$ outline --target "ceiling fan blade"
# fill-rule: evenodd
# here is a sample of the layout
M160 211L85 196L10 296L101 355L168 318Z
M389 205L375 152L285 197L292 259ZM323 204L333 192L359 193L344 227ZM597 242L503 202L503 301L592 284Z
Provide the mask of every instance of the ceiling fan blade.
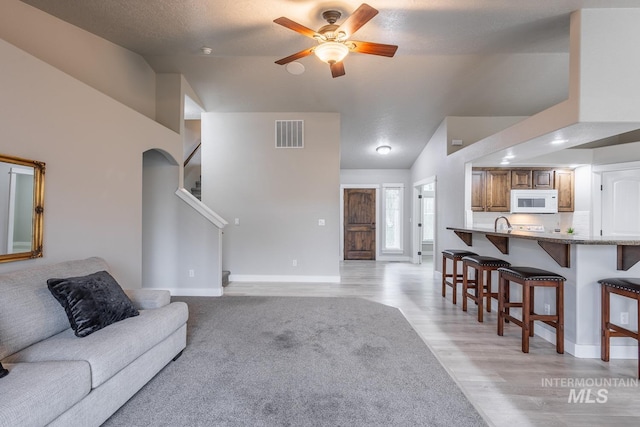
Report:
M319 35L317 32L285 17L281 17L274 20L274 22L287 28L297 32L305 36L312 38L318 37Z
M315 47L312 47L299 52L293 54L287 57L281 59L277 61L275 61L276 64L283 65L294 61L301 58L308 56L312 54Z
M345 71L343 61L342 61L331 64L330 65L331 72L333 78L339 77L345 75Z
M349 16L345 22L340 25L336 32L344 32L347 38L351 37L354 33L364 25L375 16L378 14L378 10L377 10L365 3L364 3Z
M393 57L399 47L395 45L382 44L360 41L350 41L346 44L351 44L354 46L349 49L353 52L383 56L389 57Z

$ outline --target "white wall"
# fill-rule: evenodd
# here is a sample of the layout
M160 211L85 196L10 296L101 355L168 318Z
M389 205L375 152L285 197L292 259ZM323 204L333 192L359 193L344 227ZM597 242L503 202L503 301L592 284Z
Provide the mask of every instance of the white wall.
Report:
M176 185L180 171L179 165L155 149L144 153L143 172L143 227L142 232L143 252L142 288L170 289L173 295L191 295L218 296L222 295L220 252L221 234L219 230L175 195Z
M478 141L519 122L525 119L526 116L485 117L463 117L451 116L447 118L449 128L447 153L450 154L468 146ZM462 140L463 146L456 146L452 145L452 140Z
M351 185L377 185L380 189L378 198L376 201L376 206L378 218L378 233L376 242L376 259L381 260L410 260L412 243L411 238L411 219L412 213L411 208L412 188L411 175L409 169L344 169L340 171L340 182L341 188L347 188ZM383 241L382 233L384 229L383 205L382 201L382 188L383 184L397 184L400 183L404 185L403 228L403 252L399 254L385 254L381 252ZM343 248L343 242L341 242L341 248Z
M155 73L141 56L39 10L18 0L2 0L0 16L0 38L26 51L81 81L108 95L135 110L151 118L155 118Z
M629 162L640 161L640 142L634 142L615 146L599 148L593 150L593 165L601 165L621 163Z
M205 113L202 117L202 201L231 223L224 231L223 244L223 269L231 271L231 280L337 281L339 277L339 248L340 116L335 113ZM303 149L275 149L275 120L300 120L304 120L305 138ZM318 219L325 219L326 226L318 226ZM293 259L297 260L297 266L293 267ZM234 224L236 217L240 224Z
M0 153L46 162L45 188L44 245L44 259L2 264L0 271L16 270L32 265L95 256L104 257L113 268L116 276L125 288L141 287L142 237L142 153L153 148L162 149L176 159L180 159L182 147L179 135L139 113L4 41L0 41L0 55L2 62L0 69L0 103L3 112L0 116Z

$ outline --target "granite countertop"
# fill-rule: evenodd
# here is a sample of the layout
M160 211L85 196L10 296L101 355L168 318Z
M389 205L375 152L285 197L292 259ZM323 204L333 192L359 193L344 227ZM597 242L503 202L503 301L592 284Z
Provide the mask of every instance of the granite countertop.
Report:
M640 236L597 236L582 234L572 234L560 233L540 232L517 230L500 230L496 231L491 228L476 228L454 227L446 227L449 230L472 233L479 233L498 236L518 238L564 244L606 245L640 245Z

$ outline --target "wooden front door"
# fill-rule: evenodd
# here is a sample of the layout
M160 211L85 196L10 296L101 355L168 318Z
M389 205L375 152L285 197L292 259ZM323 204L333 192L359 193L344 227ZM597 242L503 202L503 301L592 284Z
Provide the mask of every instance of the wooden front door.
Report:
M344 260L375 260L376 248L375 242L376 228L375 219L376 193L376 189L344 189Z

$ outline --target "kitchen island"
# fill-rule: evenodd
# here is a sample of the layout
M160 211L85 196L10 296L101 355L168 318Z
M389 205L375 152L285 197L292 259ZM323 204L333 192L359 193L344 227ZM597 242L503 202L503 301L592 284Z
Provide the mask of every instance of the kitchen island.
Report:
M576 357L600 358L600 287L598 280L611 277L640 277L640 236L593 236L505 229L497 230L486 228L446 227L457 235L471 250L482 255L495 256L508 261L513 265L542 268L562 275L567 279L564 286L565 304L565 350ZM636 341L625 338L612 339L611 358L637 358ZM611 317L614 322L620 320L620 313L628 313L629 325L635 330L638 314L633 303L622 299L612 300L612 312L618 317ZM542 312L547 304L554 310L554 299L550 292L536 292L536 311ZM535 328L536 334L551 342L555 342L555 330L537 322Z
M467 246L472 246L472 237L473 233L483 234L502 254L509 254L509 239L514 238L538 241L539 246L543 249L562 267L570 267L570 245L615 245L617 252L617 269L626 271L640 260L640 236L586 236L573 234L551 233L508 229L498 230L483 228L468 228L446 227L460 237Z

